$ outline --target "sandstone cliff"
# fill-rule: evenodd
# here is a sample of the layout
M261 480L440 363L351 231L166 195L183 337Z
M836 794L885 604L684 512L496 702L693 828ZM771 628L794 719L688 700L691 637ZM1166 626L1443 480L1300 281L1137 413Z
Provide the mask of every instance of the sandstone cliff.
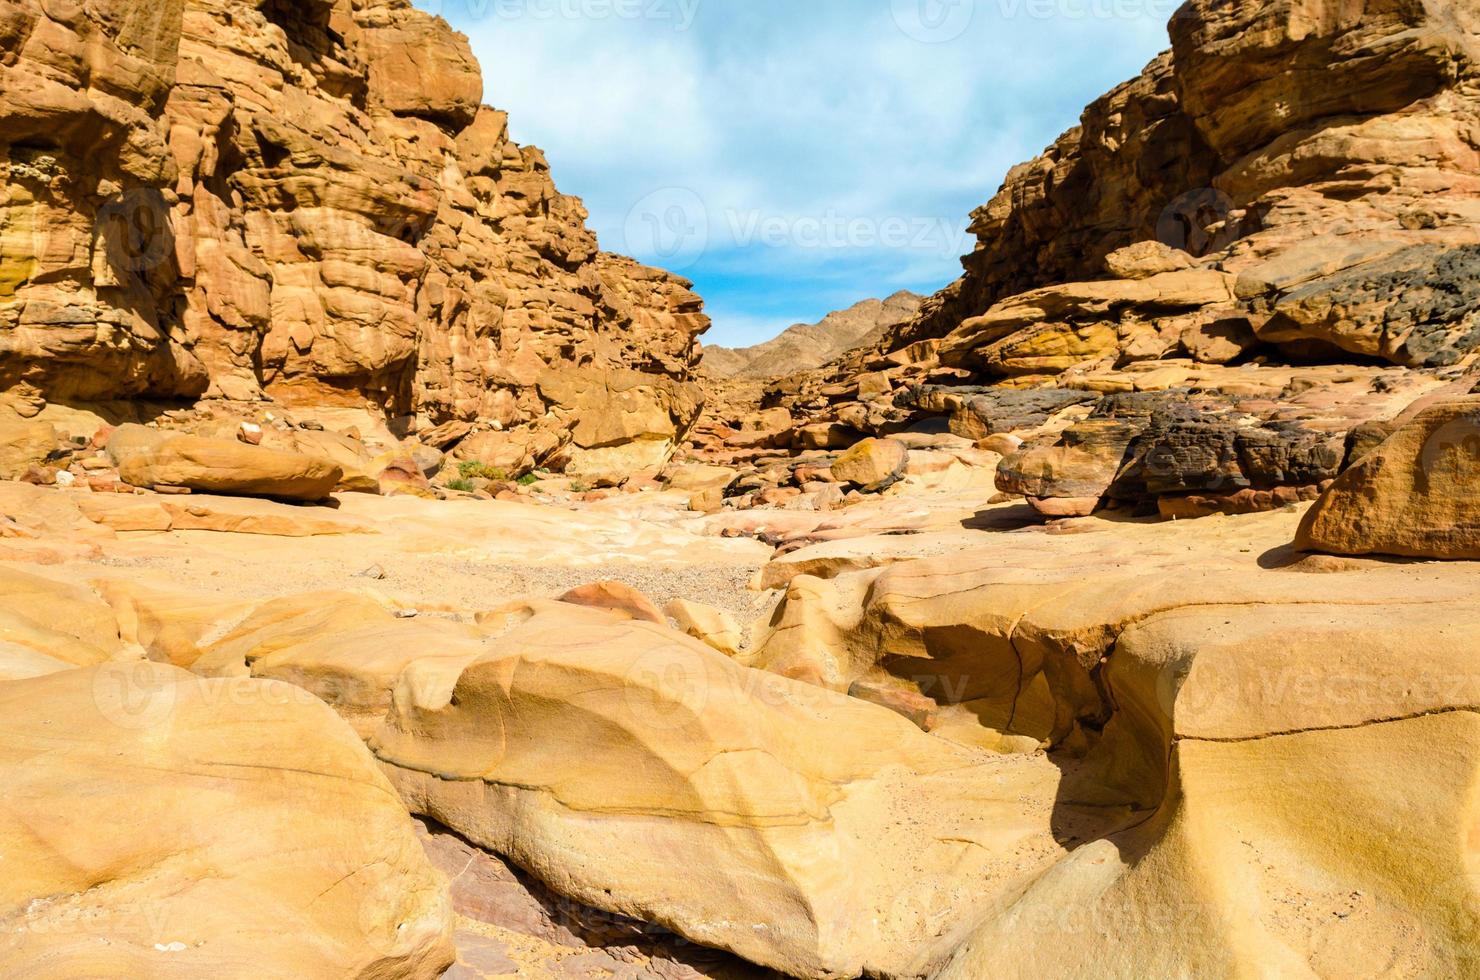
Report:
M1466 330L1452 338L1435 337L1422 327L1438 310L1401 310L1407 319L1384 332L1358 306L1384 300L1422 268L1474 261L1468 250L1450 251L1480 239L1475 89L1480 19L1472 5L1437 1L1366 4L1191 0L1170 21L1172 50L1153 61L1140 76L1090 105L1080 122L1037 159L1013 169L996 197L972 215L979 246L963 260L966 275L926 303L922 315L889 338L889 348L946 334L1010 296L1052 284L1105 278L1107 255L1137 242L1161 241L1237 278L1237 302L1222 305L1249 314L1260 338L1276 344L1314 342L1403 364L1451 363L1480 340ZM1336 294L1306 295L1298 289L1327 278Z
M978 245L963 261L966 273L873 347L773 384L762 405L791 411L795 425L772 444L837 449L867 435L896 435L948 414L952 433L975 441L1002 434L1025 444L1002 463L997 486L1058 517L1120 502L1177 516L1274 507L1313 497L1378 441L1398 415L1420 396L1470 391L1480 334L1480 14L1472 4L1422 0L1376 3L1191 0L1170 21L1171 48L1134 79L1099 100L1043 156L1013 169L998 194L973 216Z
M103 0L85 5L0 1L0 389L12 410L33 415L43 403L214 398L370 408L445 446L478 430L529 459L607 451L635 439L656 460L696 418L702 398L690 380L707 320L687 281L600 251L580 201L557 191L541 151L511 142L503 113L482 105L482 78L465 38L403 0ZM573 436L581 415L597 410L621 422Z

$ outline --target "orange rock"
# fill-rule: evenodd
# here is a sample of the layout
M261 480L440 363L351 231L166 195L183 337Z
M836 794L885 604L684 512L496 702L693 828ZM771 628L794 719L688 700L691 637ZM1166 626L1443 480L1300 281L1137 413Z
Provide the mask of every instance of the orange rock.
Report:
M666 625L667 618L650 599L634 588L618 581L604 581L572 589L560 597L559 602L594 608L608 609L631 619Z

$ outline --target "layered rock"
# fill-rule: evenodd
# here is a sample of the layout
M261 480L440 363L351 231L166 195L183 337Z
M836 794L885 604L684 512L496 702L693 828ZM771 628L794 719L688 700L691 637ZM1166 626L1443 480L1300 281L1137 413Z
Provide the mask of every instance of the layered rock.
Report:
M267 394L285 404L362 406L437 432L444 445L479 429L525 432L545 457L569 440L571 424L550 421L542 385L553 376L638 374L648 424L670 443L693 423L701 396L688 382L708 320L686 281L600 251L578 200L558 193L541 152L511 142L503 113L481 105L483 80L464 38L403 0L319 0L297 5L265 0L214 0L61 8L10 0L0 13L5 49L0 147L6 174L0 220L0 384L21 414L33 414L44 400L101 401L136 397L257 399Z
M1469 567L1318 561L1277 569L1269 559L1298 523L1295 515L1277 514L1187 525L1128 526L1090 520L1079 535L1002 535L984 549L793 583L756 663L837 690L882 692L897 705L913 705L937 737L1019 753L1046 745L1064 772L1057 803L1091 804L1122 821L1102 836L1075 837L1071 853L1021 891L998 892L939 976L1238 974L1279 963L1292 973L1345 973L1358 963L1382 961L1386 972L1462 974L1473 970L1476 885L1464 828L1473 820L1477 753ZM1120 938L1107 949L1100 928Z
M973 216L979 246L963 260L967 273L874 347L772 385L763 405L785 407L797 417L793 444L814 433L828 449L921 426L931 414L950 414L953 433L975 439L1008 433L1029 443L1003 467L1002 491L1027 495L1056 517L1121 500L1176 516L1263 509L1311 497L1358 456L1341 447L1368 423L1390 421L1412 400L1459 377L1480 352L1480 297L1472 286L1480 241L1480 143L1475 140L1480 25L1468 7L1439 3L1364 5L1192 1L1171 22L1172 50L1085 111L1080 123L1037 159L1014 169L995 198ZM1372 371L1367 392L1341 387L1321 406L1311 405L1309 387L1330 385L1337 365ZM1079 396L1152 392L1132 410Z
M943 957L979 902L974 882L1019 883L1055 851L1042 802L1056 778L1047 760L1001 759L928 737L904 719L870 704L744 668L710 648L654 625L568 607L536 614L495 643L487 656L468 666L413 664L398 684L395 707L371 743L409 807L510 858L571 899L651 922L799 978L922 975Z
M1406 285L1388 276L1419 275L1438 260L1463 265L1477 236L1475 193L1480 164L1468 133L1477 113L1468 86L1480 45L1473 13L1461 5L1429 3L1349 9L1339 3L1295 4L1192 0L1171 21L1172 48L1135 79L1090 106L1077 126L1041 157L1012 171L999 194L974 216L979 247L965 259L966 277L927 303L922 315L891 338L890 350L922 338L945 336L1015 294L1055 284L1099 279L1107 257L1126 246L1158 240L1239 279L1238 296L1269 330L1272 344L1321 339L1354 353L1374 353L1405 364L1472 350L1473 336L1424 341L1404 353L1401 326L1391 330L1387 351L1374 350L1336 310L1323 337L1310 323L1298 328L1279 314L1295 288L1341 272L1358 280L1336 290L1388 307ZM1464 319L1474 304L1450 300L1448 320ZM1429 248L1389 264L1394 254L1425 246ZM1439 280L1453 284L1466 277L1440 273ZM1354 270L1372 261L1385 263L1360 273ZM1409 307L1433 301L1412 296Z

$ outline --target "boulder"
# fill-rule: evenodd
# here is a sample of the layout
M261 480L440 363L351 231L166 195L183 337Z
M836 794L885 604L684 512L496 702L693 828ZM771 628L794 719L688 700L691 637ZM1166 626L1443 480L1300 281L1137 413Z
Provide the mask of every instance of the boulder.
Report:
M797 433L801 446L806 449L819 450L847 448L862 438L863 434L851 426L835 422L825 422L798 427Z
M1193 268L1195 264L1193 258L1187 252L1173 248L1160 241L1142 241L1110 253L1105 260L1106 270L1119 279L1141 280L1165 273L1177 272Z
M0 850L7 856L0 906L6 941L0 944L0 974L21 977L142 976L183 979L248 973L261 977L437 977L453 963L452 915L444 878L429 865L405 811L359 740L326 706L289 685L253 680L207 680L161 664L107 665L0 684L0 775L7 789L0 818Z
M343 472L335 492L376 494L380 492L379 482L373 473L372 457L360 440L338 432L297 429L287 434L282 447L303 454L325 458L339 466Z
M625 618L662 625L666 625L667 619L654 603L640 591L620 581L604 581L583 586L570 590L560 597L559 601L568 604L611 611Z
M417 461L407 448L403 447L384 452L369 463L369 471L377 481L378 492L385 496L407 495L433 499L435 495L430 483Z
M733 614L723 609L685 599L676 599L664 606L664 613L675 622L682 632L729 656L739 655L744 640L743 629Z
M119 465L120 478L131 486L146 488L161 487L182 488L209 493L314 502L328 498L344 475L341 467L320 457L256 447L231 440L175 435L148 448L126 453Z
M886 489L903 477L908 460L908 451L902 443L889 439L867 439L856 444L839 458L831 468L832 475L840 483L853 484L868 492Z
M506 856L570 899L661 926L801 979L928 973L972 914L979 881L995 866L1013 882L1034 874L1042 861L1017 849L1054 853L1045 801L1058 777L1046 759L991 757L933 738L889 710L743 667L702 644L647 622L580 622L543 612L497 640L487 657L459 671L413 665L397 687L396 706L370 744L408 806L480 845ZM1003 793L1004 765L1016 773Z
M1421 558L1480 560L1480 397L1474 396L1433 405L1416 415L1379 446L1340 475L1306 515L1296 538L1297 549L1349 555L1379 554Z
M114 428L107 436L104 446L107 457L115 467L121 466L126 459L152 450L162 443L181 434L173 431L149 427L133 423L127 423Z
M198 674L216 677L254 677L290 682L324 700L364 735L374 730L390 704L393 687L406 666L416 660L471 662L484 652L485 635L477 628L428 617L401 618L381 603L364 596L341 593L312 593L271 600L256 606L230 630L199 653L190 668Z
M691 511L702 514L715 514L723 510L725 499L725 491L718 487L710 487L691 494L688 505Z
M21 480L30 470L43 464L58 447L58 438L55 428L50 423L38 421L0 421L0 480Z
M1095 419L1078 423L1066 430L1055 445L1029 444L1002 460L996 472L996 486L1001 492L1025 496L1039 502L1057 498L1083 502L1097 502L1104 496L1127 461L1128 450L1143 426L1116 419Z
M722 491L733 483L740 476L737 470L727 467L695 463L671 468L666 477L669 486L673 489L696 493L713 488L717 488Z

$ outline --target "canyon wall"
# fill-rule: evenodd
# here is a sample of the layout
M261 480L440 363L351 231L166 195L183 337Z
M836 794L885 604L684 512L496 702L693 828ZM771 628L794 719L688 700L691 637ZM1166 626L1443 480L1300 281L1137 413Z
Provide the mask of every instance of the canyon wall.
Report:
M892 436L949 419L952 434L976 441L1003 434L997 489L1025 497L1049 517L1124 505L1174 516L1267 509L1314 497L1385 435L1419 398L1474 391L1480 343L1480 10L1473 4L1427 0L1190 0L1170 20L1171 47L1136 78L1097 100L1045 154L1012 170L996 196L973 215L977 246L963 261L966 272L873 346L771 384L761 407L788 410L794 424L772 442L837 450L868 436Z
M50 401L80 403L207 398L369 408L444 446L481 432L485 448L510 458L578 457L637 443L655 460L693 423L703 399L690 379L708 320L687 281L600 250L580 201L557 191L542 153L510 140L505 114L482 104L483 79L465 38L403 0L103 0L83 4L0 1L0 389L10 408L24 416ZM594 412L610 417L582 428L581 417Z
M1479 14L1471 4L1426 0L1227 2L1192 0L1170 22L1172 49L1152 62L1140 76L1090 105L1080 121L1041 156L1012 170L997 195L973 215L978 245L963 261L966 275L926 303L921 316L897 330L884 345L890 349L945 336L1013 295L1060 283L1103 279L1107 255L1138 242L1160 241L1238 279L1236 301L1224 310L1248 315L1259 338L1275 343L1305 343L1412 366L1453 362L1480 342L1469 326L1438 337L1421 326L1436 317L1408 309L1405 324L1374 324L1370 307L1429 268L1475 262L1470 251L1449 251L1480 240L1475 88ZM1328 284L1314 300L1297 289L1322 279Z

